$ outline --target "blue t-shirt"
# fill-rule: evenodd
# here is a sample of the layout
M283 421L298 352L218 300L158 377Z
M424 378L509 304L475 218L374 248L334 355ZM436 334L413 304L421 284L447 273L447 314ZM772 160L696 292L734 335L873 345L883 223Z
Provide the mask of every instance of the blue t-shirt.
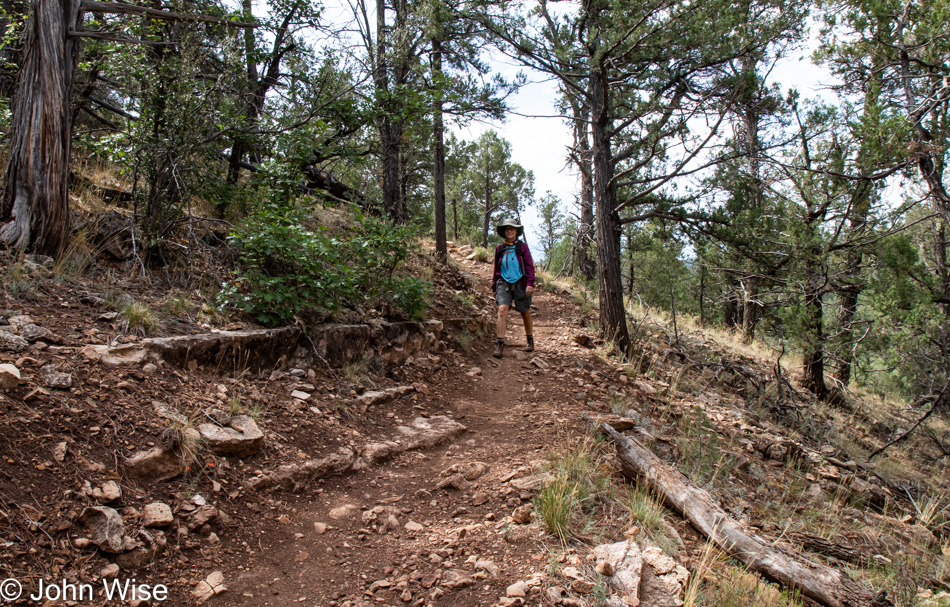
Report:
M506 282L513 284L521 280L523 273L514 247L521 245L517 243L513 245L504 245L503 253L500 266L501 276Z

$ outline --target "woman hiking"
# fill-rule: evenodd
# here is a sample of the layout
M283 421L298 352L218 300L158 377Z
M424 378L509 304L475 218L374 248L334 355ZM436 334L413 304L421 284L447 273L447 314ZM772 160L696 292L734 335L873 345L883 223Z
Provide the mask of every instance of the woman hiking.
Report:
M526 243L518 239L524 234L524 228L512 219L508 219L496 228L498 235L506 239L496 247L492 285L498 307L496 348L492 354L495 358L501 358L503 354L509 309L514 304L515 310L522 315L527 341L524 352L534 352L533 328L530 310L535 281L535 268L530 251Z

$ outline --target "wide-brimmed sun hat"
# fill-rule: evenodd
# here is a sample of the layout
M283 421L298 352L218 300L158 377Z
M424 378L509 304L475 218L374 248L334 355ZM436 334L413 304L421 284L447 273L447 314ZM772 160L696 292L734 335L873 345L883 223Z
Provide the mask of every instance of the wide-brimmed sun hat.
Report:
M517 232L517 236L522 236L524 232L523 226L519 224L513 219L508 218L501 225L497 226L496 230L499 236L503 238L505 237L505 230L509 227L516 228Z

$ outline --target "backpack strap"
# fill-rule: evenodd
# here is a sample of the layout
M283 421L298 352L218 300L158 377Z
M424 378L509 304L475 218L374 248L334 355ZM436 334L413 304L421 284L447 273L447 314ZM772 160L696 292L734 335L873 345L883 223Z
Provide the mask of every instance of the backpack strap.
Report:
M524 272L524 257L522 249L522 246L526 246L524 242L518 239L513 245L516 256L519 262L519 266L522 268L522 272ZM501 242L497 247L496 255L500 253L502 249L508 246L506 242Z

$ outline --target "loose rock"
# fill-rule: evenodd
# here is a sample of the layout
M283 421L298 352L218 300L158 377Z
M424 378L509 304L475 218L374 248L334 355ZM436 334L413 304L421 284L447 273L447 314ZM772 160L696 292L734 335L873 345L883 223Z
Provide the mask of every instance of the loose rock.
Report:
M592 551L596 558L614 571L613 575L606 576L606 582L613 588L619 592L627 594L634 599L638 599L643 563L643 557L639 546L633 541L627 540L619 543L599 545Z
M167 504L160 502L155 502L145 506L143 513L143 517L142 524L146 527L165 527L173 523L174 517L171 508Z
M185 465L181 456L174 452L165 452L162 447L158 446L150 450L126 460L125 465L126 470L131 477L148 482L159 482L171 479L184 473Z
M225 592L227 588L224 583L224 574L220 571L215 571L197 585L192 593L198 603L203 603L215 595Z
M450 569L443 574L442 585L445 587L453 590L468 587L474 585L475 581L469 574L452 569Z
M531 520L532 505L529 503L515 509L512 515L512 520L517 524L528 524Z
M59 389L68 389L72 387L73 381L71 374L59 372L53 365L46 365L40 369L40 374L46 386L50 388Z
M122 518L116 510L106 507L90 507L83 510L78 521L85 526L87 531L90 535L90 541L104 551L115 554L121 553L126 549L125 530Z
M20 337L21 337L31 343L40 340L51 341L52 333L49 329L31 323L25 325L20 328Z
M665 555L659 547L651 546L643 550L642 557L644 562L642 580L640 585L641 599L644 603L657 607L678 607L682 605L689 574L687 570L671 558Z
M122 491L117 482L111 480L106 482L91 492L92 497L101 503L110 503L119 500L122 496Z
M61 442L54 445L53 450L53 457L56 462L62 463L65 459L67 452L67 442Z
M246 457L259 451L263 445L264 436L251 416L243 415L238 415L231 418L229 427L223 427L215 424L207 423L198 425L198 431L207 442L210 449L216 454L240 457Z
M527 584L523 581L519 581L507 587L506 592L506 597L526 597L529 588Z
M21 375L19 369L15 366L11 364L0 364L0 389L6 390L15 388L21 383Z
M339 519L347 518L355 512L360 509L356 506L351 504L348 504L329 510L329 516L334 519L338 520Z
M0 351L18 352L22 352L29 346L29 342L17 335L3 331L0 331Z
M213 506L205 505L200 507L193 513L189 517L186 522L186 525L189 530L197 529L217 519L219 515L219 511Z

